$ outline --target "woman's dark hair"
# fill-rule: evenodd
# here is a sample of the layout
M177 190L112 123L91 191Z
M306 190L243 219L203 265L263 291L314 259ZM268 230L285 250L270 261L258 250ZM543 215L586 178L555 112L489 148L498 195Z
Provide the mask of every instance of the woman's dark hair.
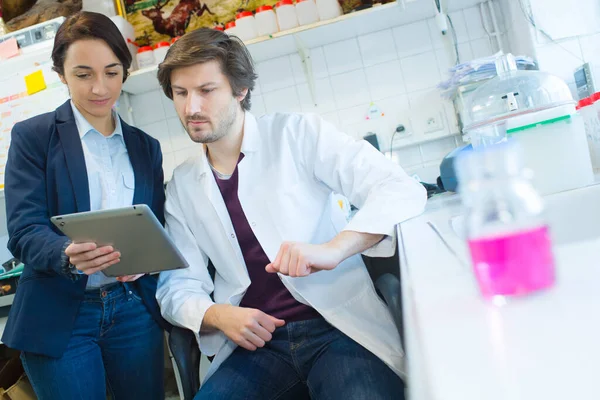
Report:
M52 54L53 66L53 70L64 77L64 64L67 51L72 44L79 40L103 40L111 49L115 55L120 61L124 69L123 81L124 83L128 75L128 70L131 65L132 57L127 45L122 35L116 26L109 17L99 13L81 11L67 18L59 28L56 34Z
M216 60L220 65L222 73L228 78L234 96L239 96L246 88L248 92L241 104L243 110L250 110L251 102L251 92L254 88L257 77L251 56L249 52L241 40L236 37L214 29L202 28L184 35L171 46L164 61L159 65L158 78L165 95L172 100L171 73L176 69Z

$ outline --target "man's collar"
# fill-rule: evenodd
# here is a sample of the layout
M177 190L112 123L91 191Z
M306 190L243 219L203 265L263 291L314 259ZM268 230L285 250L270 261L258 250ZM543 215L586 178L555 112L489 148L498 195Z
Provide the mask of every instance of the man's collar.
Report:
M246 111L245 115L243 131L243 139L241 148L241 152L245 154L253 152L259 150L260 144L260 134L257 122L255 117L251 113Z

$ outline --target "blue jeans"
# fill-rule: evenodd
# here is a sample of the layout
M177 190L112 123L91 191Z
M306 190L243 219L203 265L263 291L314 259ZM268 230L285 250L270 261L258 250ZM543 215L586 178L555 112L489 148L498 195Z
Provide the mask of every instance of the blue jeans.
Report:
M58 359L26 352L21 355L23 365L39 400L106 400L107 390L111 395L113 400L141 400L164 399L163 375L164 369L163 332L147 310L134 286L122 282L100 289L86 292L77 315L71 339L63 356Z
M194 400L227 400L248 399L254 400L295 399L342 400L404 400L404 385L401 379L385 364L377 357L319 317L318 319L289 323L274 332L272 340L254 352L238 347L234 352L202 386Z

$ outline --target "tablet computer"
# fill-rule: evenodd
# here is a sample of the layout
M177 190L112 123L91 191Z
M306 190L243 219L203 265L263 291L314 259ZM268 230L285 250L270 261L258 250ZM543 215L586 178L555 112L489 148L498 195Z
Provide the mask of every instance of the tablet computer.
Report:
M55 216L51 218L53 224L75 243L95 242L99 247L109 245L121 253L120 262L107 268L102 271L106 276L113 277L163 271L189 267L188 264L171 240L167 233L150 208L146 205L133 205L127 207Z

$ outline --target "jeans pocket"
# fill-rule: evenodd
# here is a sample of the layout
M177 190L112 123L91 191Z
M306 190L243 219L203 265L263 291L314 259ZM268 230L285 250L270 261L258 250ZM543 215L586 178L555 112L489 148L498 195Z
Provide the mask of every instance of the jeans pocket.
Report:
M132 291L131 296L132 298L137 301L142 302L144 301L142 299L137 293L133 292Z
M129 287L127 292L129 297L139 302L143 302L143 301L137 290L131 287Z

